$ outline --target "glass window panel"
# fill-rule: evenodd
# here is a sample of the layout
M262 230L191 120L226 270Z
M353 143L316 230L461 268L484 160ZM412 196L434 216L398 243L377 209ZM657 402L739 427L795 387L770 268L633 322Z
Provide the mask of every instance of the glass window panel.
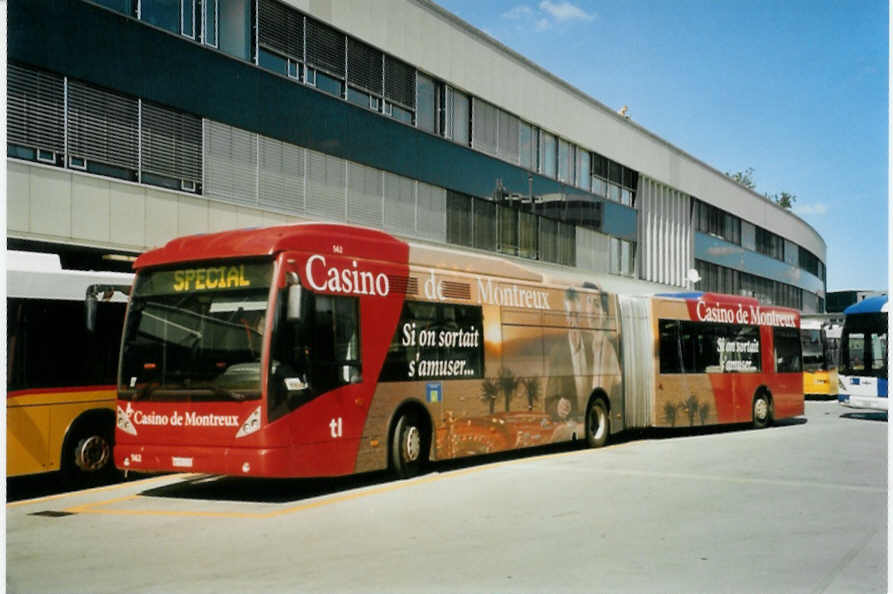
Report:
M613 183L609 183L607 186L607 198L611 200L616 202L620 202L621 198L621 188Z
M499 229L499 251L517 256L519 249L519 238L518 215L519 211L513 208L505 206L498 207Z
M180 29L180 0L141 0L140 17L143 21L175 33L179 33Z
M419 128L431 133L436 133L436 107L435 84L432 79L420 73L416 75L417 95L417 108L416 112L417 116L416 121Z
M577 178L577 185L586 190L589 190L591 186L590 161L590 155L588 151L580 149L577 152L578 157Z
M558 139L558 177L559 181L570 181L569 173L570 149L571 148L568 142L562 139Z
M203 25L204 37L203 39L205 44L217 47L218 29L217 23L218 19L218 11L217 0L206 0L203 2L204 12L204 20Z
M448 191L447 194L447 241L450 243L467 246L473 245L472 226L473 228L472 208L471 203L472 199L470 196Z
M288 60L280 56L263 49L259 50L258 62L259 66L276 73L286 75L288 74Z
M130 16L135 16L133 0L93 0L95 3L105 7Z
M251 60L251 43L252 21L251 0L217 0L219 11L218 15L219 19L219 49L232 56L246 60Z
M315 78L316 82L315 86L320 90L335 96L341 97L343 93L343 82L320 71L316 71Z
M469 98L466 94L451 88L452 106L452 111L450 120L451 136L454 141L465 146L469 146L470 110L470 105Z
M607 193L607 182L603 179L599 177L593 176L592 179L592 192L598 196L602 197L606 197Z
M755 229L754 225L745 221L741 221L741 243L742 247L754 251L756 250Z
M473 225L474 247L491 251L496 251L497 247L497 217L496 204L492 202L485 200L473 198L472 203L474 221Z
M533 131L531 125L525 122L521 122L519 130L520 160L520 165L527 169L534 169L532 145L533 143Z
M543 165L542 173L549 177L555 178L557 173L556 168L556 140L555 136L544 131L541 132L542 144L541 156L540 161Z
M347 87L347 97L348 101L356 105L366 108L370 108L370 94L358 90L352 87Z
M182 0L182 17L181 30L182 34L191 38L195 37L194 21L195 19L195 11L194 0Z

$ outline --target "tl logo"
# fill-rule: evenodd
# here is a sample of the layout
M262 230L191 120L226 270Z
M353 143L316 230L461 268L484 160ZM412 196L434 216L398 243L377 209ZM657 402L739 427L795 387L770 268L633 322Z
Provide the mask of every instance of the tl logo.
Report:
M343 422L341 417L336 419L334 418L330 421L329 426L332 438L339 438L343 436Z

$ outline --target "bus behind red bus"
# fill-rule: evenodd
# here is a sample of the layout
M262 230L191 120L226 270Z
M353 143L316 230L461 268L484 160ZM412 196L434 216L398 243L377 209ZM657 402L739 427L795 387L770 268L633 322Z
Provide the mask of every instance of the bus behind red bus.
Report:
M618 298L577 273L554 268L537 268L498 257L405 242L380 231L341 225L311 223L184 237L143 255L135 262L136 278L125 323L118 388L115 463L119 468L143 471L185 471L244 476L293 477L343 475L392 468L400 477L418 473L426 462L580 439L599 447L614 433L631 428L751 422L758 426L803 412L802 377L794 370L799 364L798 312L761 306L753 299L715 295Z

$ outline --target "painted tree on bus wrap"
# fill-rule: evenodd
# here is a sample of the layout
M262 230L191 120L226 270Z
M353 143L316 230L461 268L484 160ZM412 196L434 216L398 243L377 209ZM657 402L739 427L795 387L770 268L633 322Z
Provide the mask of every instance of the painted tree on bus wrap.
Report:
M528 403L528 409L529 411L533 410L534 406L539 399L540 387L539 381L537 377L525 377L520 379L521 384L524 386Z
M509 368L501 368L497 380L498 385L503 394L505 406L505 412L510 412L510 402L514 397L516 389L520 381Z
M499 391L499 386L490 378L484 378L481 384L481 392L480 397L482 401L488 404L491 416L495 411L495 404Z

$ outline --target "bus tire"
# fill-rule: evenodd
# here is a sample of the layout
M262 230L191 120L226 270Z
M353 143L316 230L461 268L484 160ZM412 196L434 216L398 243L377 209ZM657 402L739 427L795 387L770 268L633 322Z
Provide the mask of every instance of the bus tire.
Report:
M610 421L605 401L601 398L591 398L587 407L585 422L585 429L587 445L592 448L602 447L607 443L610 432Z
M427 461L427 438L426 431L417 414L411 411L401 412L394 427L390 450L391 467L399 478L409 478L419 474Z
M83 487L106 483L114 479L117 471L114 466L112 453L113 445L113 426L107 426L94 420L77 423L64 441L60 466L63 482L67 487Z
M772 412L771 401L768 393L764 391L760 391L755 395L752 406L753 420L753 426L758 429L768 427L772 421Z

